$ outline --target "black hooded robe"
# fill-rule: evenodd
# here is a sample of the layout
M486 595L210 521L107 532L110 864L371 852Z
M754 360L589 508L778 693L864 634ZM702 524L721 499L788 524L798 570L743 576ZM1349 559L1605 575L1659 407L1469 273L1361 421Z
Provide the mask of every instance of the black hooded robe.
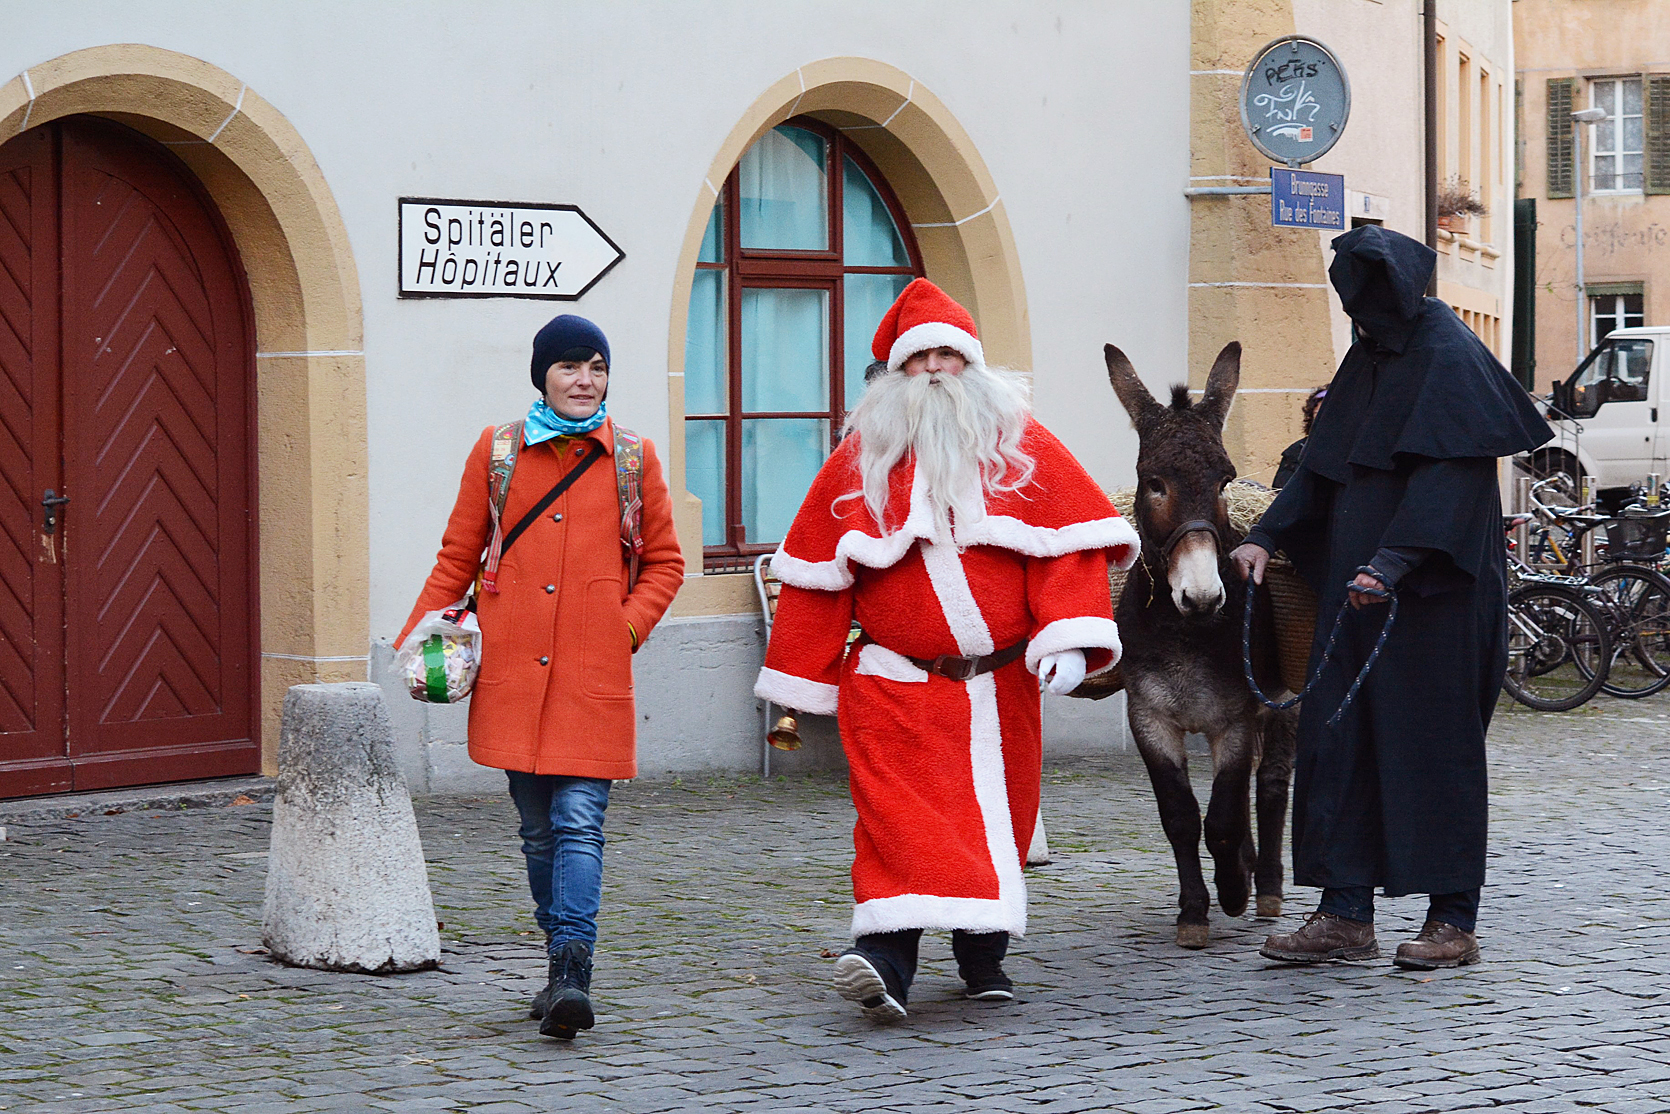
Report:
M1294 879L1298 884L1328 887L1381 886L1387 895L1470 891L1484 881L1487 816L1485 735L1506 668L1506 578L1496 458L1533 448L1553 436L1524 391L1446 304L1423 295L1436 258L1431 249L1395 232L1368 225L1335 239L1331 279L1359 333L1331 385L1297 471L1246 540L1287 554L1319 594L1319 610L1311 657L1312 674L1356 570L1387 548L1418 560L1398 584L1399 615L1375 666L1337 727L1327 725L1379 637L1386 606L1349 611L1331 664L1301 708L1293 812Z

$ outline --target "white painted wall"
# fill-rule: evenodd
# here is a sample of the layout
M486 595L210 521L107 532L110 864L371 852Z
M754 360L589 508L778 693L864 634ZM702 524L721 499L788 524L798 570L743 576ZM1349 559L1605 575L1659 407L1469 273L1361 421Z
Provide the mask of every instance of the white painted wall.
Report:
M711 159L744 110L772 83L802 64L837 55L876 58L910 73L946 103L983 153L1012 221L1029 298L1039 413L1105 484L1125 481L1136 446L1101 370L1100 345L1114 339L1143 367L1183 369L1187 244L1187 4L969 0L952 8L927 0L843 0L839 2L383 3L88 0L71 5L12 5L0 43L0 79L77 48L137 41L200 57L234 74L290 118L320 164L346 219L364 293L370 424L372 635L396 634L432 562L466 451L481 426L517 416L532 399L526 369L531 334L555 312L582 312L609 333L615 357L610 412L660 442L666 437L668 324L677 253ZM407 195L577 203L626 250L626 259L578 304L517 300L401 301L396 298L396 198Z
M230 72L289 118L318 162L342 212L362 282L369 401L371 632L374 644L396 635L431 565L469 447L482 426L519 416L533 398L527 372L531 335L556 312L578 312L601 323L613 344L612 415L665 445L670 304L681 243L713 156L747 109L771 85L803 64L841 55L877 59L909 73L949 108L980 150L1011 220L1028 297L1038 412L1106 487L1130 483L1136 440L1106 381L1099 349L1113 340L1142 367L1186 379L1189 5L1135 0L807 0L406 2L81 0L74 4L10 4L0 42L0 80L86 46L136 41L197 57ZM579 302L397 299L397 203L401 195L579 204L627 253L623 262ZM758 712L748 691L760 651L750 623L689 620L647 648L640 691L645 769L747 766L756 760ZM397 695L406 771L418 788L464 787L482 775L463 760L460 711L431 716ZM1113 703L1060 702L1045 719L1067 751L1123 741L1123 717ZM722 683L677 661L729 647ZM374 646L372 674L383 681L387 645Z

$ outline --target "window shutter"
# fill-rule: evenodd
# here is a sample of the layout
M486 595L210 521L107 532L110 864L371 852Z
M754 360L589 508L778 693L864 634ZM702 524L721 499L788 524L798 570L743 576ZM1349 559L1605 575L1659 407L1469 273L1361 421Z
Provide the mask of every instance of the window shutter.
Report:
M1570 198L1574 196L1574 165L1572 113L1574 78L1559 78L1547 80L1547 197L1552 198Z
M1644 166L1644 191L1649 194L1670 194L1670 75L1648 74L1644 80L1645 149Z

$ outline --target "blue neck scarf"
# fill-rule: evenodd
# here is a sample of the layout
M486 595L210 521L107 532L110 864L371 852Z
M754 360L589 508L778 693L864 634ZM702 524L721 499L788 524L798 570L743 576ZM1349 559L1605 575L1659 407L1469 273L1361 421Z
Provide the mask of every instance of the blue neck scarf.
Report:
M568 419L551 409L542 397L530 408L524 423L524 444L530 446L562 436L580 436L600 428L606 419L606 403L601 404L594 414L583 420Z

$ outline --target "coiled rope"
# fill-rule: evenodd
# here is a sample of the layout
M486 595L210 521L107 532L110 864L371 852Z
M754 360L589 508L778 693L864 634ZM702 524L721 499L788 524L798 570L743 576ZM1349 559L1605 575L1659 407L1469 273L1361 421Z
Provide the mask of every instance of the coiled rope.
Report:
M1286 701L1277 702L1269 699L1259 686L1254 676L1251 652L1251 634L1257 585L1249 578L1247 582L1242 635L1243 665L1245 678L1253 695L1266 707L1279 711L1288 709L1298 704L1314 689L1334 654L1338 636L1350 607L1349 590L1361 590L1350 586L1334 622L1320 662L1316 670L1299 693ZM1397 615L1399 602L1396 593L1384 592L1390 606L1376 643L1335 713L1326 722L1329 727L1337 726L1346 710L1353 701L1384 647Z

